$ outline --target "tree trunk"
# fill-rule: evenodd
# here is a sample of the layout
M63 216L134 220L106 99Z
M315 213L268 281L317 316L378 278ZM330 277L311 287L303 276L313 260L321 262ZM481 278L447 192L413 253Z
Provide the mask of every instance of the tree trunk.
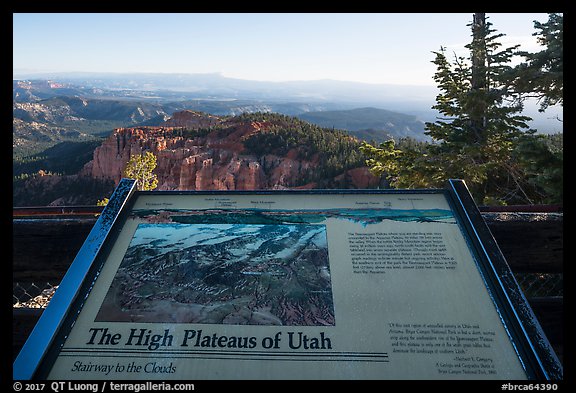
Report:
M472 63L471 76L471 91L479 98L474 101L474 106L470 112L470 117L471 127L475 134L476 141L480 143L484 143L486 138L487 114L487 107L485 98L482 92L488 91L487 72L487 62L486 39L487 34L485 13L475 13L473 16L472 30L473 40L471 46L471 59Z

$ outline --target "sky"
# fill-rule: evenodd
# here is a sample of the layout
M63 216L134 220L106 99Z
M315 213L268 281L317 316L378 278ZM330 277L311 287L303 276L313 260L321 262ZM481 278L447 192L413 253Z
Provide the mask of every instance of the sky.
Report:
M433 76L436 71L433 52L445 47L449 54L468 55L463 46L471 42L471 13L180 13L14 13L13 18L13 74L40 72L198 73L219 73L226 77L264 81L284 81L328 79L380 84L435 86ZM541 50L534 36L534 19L545 23L549 17L544 13L486 13L494 29L507 35L500 40L505 47L521 43L521 49L533 52Z

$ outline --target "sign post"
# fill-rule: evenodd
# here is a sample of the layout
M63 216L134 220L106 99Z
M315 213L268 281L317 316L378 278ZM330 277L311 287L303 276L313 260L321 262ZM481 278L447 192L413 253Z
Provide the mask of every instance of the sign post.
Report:
M14 379L132 379L136 380L285 379L562 379L561 366L462 181L452 179L445 189L424 190L204 191L138 192L133 181L124 179L118 187L47 309L14 364Z

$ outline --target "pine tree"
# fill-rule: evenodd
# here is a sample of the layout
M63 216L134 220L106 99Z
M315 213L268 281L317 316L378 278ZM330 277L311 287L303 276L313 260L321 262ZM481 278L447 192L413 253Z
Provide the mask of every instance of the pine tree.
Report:
M438 67L434 78L441 92L436 98L436 103L433 107L442 115L433 123L426 123L426 133L434 142L426 147L396 149L394 142L388 142L376 147L364 143L362 149L368 157L367 163L376 173L385 171L392 186L405 188L420 187L442 187L449 178L465 179L476 201L482 203L499 199L504 204L510 195L525 195L517 171L512 171L511 154L518 139L528 127L526 123L530 118L519 114L523 108L518 94L508 89L508 82L505 77L511 69L509 64L517 46L501 50L498 40L504 34L495 34L484 13L476 13L470 25L472 32L472 42L466 46L470 54L469 58L455 57L453 63L449 63L444 47L437 51L433 63Z
M534 26L538 31L533 34L544 48L540 52L533 53L522 51L517 54L525 57L526 61L515 67L509 76L512 80L516 91L538 99L540 103L540 111L543 112L550 106L558 104L563 105L563 14L551 13L546 24L534 20Z
M509 179L516 176L508 166L511 153L517 140L528 127L526 123L530 118L519 114L523 109L520 99L506 88L507 81L504 77L511 68L508 64L518 46L500 50L501 44L497 41L504 34L496 34L482 12L474 15L472 26L472 42L466 46L470 53L470 63L466 63L463 58L456 59L453 68L449 64L443 51L436 53L435 65L439 68L434 78L442 92L437 98L437 104L433 107L450 120L426 124L427 134L440 143L431 147L431 153L441 157L446 178L463 178L467 181L477 200L481 201L488 196L495 196L508 187L508 183L512 180L513 188L518 187L518 179Z

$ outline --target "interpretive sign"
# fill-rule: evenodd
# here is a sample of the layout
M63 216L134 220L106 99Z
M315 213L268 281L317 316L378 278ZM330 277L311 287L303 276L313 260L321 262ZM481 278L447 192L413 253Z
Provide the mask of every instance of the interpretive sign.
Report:
M137 192L132 181L123 179L15 363L14 378L79 379L501 379L561 379L563 371L461 180L451 181L445 190L414 190L195 192Z

